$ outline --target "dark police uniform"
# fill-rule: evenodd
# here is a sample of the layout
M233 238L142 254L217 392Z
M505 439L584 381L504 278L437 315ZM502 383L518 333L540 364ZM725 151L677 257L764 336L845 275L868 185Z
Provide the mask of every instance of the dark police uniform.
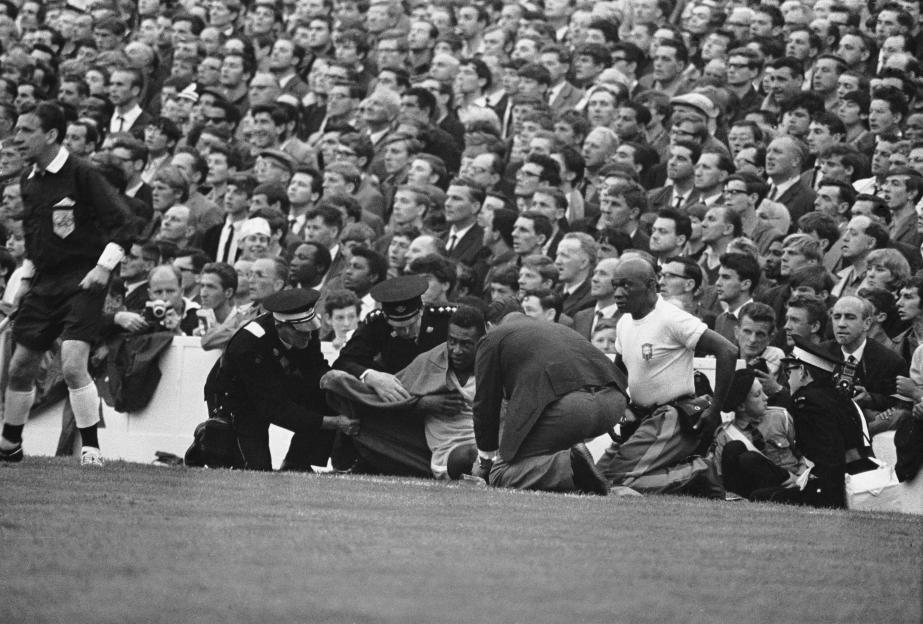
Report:
M269 448L269 425L273 424L295 432L283 466L307 469L311 465L326 465L333 439L333 431L321 430L325 414L331 414L319 385L320 377L330 369L322 354L318 334L314 331L305 349L289 348L281 342L276 329L276 321L272 313L261 316L238 330L229 343L224 354L213 369L206 386L206 396L214 396L218 410L231 418L246 468L256 470L271 470L272 466ZM271 312L280 310L276 300L281 295L292 297L293 291L282 291L264 301L264 307ZM312 307L318 296L314 290L312 296Z
M79 284L99 260L108 243L116 243L126 250L135 234L137 223L117 193L91 164L61 149L45 170L34 167L24 174L20 180L24 207L23 222L26 256L36 267L31 287L20 307L13 331L15 341L29 348L40 351L49 349L57 337L91 343L99 339L103 326L102 311L106 294L105 289L93 291L81 289Z
M798 446L802 453L816 465L812 471L821 481L821 490L819 504L832 507L845 507L845 472L856 473L875 468L875 464L866 459L872 456L872 450L865 438L858 406L848 397L835 388L828 380L814 380L794 393L792 413ZM830 354L815 345L797 339L792 359L820 368L828 373L833 373L837 363L830 359Z
M445 342L447 338L449 321L456 308L451 306L422 305L421 296L429 285L424 276L402 276L377 284L369 293L383 308L370 313L341 351L333 367L347 372L360 379L366 371L371 370L394 374L408 366L417 356ZM338 436L332 459L334 468L356 472L392 474L405 474L401 458L407 448L427 449L422 423L405 417L389 417L381 414L375 418L363 419L358 436L350 438ZM415 339L399 337L389 321L407 325L411 322L420 313L420 327Z
M409 365L415 357L446 341L448 330L448 322L456 307L449 305L442 306L422 305L419 297L427 289L427 280L421 276L406 276L388 280L375 286L370 294L382 305L382 309L371 312L343 348L333 367L350 373L359 378L368 369L394 374ZM410 320L422 307L419 333L415 339L399 338L388 319Z

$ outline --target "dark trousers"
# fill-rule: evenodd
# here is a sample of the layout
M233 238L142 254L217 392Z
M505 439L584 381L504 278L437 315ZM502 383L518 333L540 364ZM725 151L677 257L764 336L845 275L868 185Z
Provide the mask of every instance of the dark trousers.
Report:
M515 457L510 459L500 458L495 462L490 474L490 483L497 486L552 491L574 491L573 472L570 460L570 447L610 431L625 410L625 396L614 388L602 388L576 391L568 394L546 407L520 446Z
M306 469L313 465L326 466L332 447L335 432L331 430L319 430L305 427L299 422L267 420L255 414L234 410L233 415L233 423L238 445L244 460L244 469L268 471L272 469L272 461L269 446L269 427L271 423L294 432L284 463L288 468L301 468Z
M766 457L759 452L747 450L743 442L735 440L727 443L723 449L721 467L725 488L746 498L750 499L754 490L779 486L789 478L789 472L774 464Z

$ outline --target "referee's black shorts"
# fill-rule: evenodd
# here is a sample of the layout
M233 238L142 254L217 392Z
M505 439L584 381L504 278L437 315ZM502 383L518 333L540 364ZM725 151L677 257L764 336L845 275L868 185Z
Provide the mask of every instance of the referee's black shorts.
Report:
M80 288L79 283L92 267L88 267L62 275L36 275L31 288L23 300L13 324L13 337L15 342L33 350L45 351L51 348L58 336L65 340L78 340L92 344L100 338L103 327L103 313L106 295L106 288L92 292Z

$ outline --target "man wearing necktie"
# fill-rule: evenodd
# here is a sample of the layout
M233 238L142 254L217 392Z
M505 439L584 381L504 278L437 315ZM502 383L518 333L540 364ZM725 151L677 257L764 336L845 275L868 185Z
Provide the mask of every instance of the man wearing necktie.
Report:
M445 209L446 222L450 227L444 238L448 257L464 264L471 266L483 245L483 229L475 222L485 196L484 188L468 178L455 178L450 184L446 192Z
M872 305L867 301L851 295L839 299L833 307L830 314L835 339L822 345L835 355L838 361L851 362L856 366L854 400L868 416L892 407L897 402L891 395L897 392L897 376L908 376L908 364L900 356L876 341L867 339L871 323Z
M140 107L139 100L143 86L143 78L138 70L127 68L115 70L110 78L109 91L109 97L115 108L109 127L109 133L131 132L143 140L144 127L152 120L152 116Z

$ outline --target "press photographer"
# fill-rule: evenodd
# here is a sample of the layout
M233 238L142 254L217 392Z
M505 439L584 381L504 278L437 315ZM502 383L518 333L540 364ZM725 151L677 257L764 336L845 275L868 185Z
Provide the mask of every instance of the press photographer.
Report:
M179 335L193 335L199 324L197 313L200 305L182 296L180 271L169 265L160 265L152 269L148 275L148 300L145 304L142 313L122 311L115 314L115 323L132 334L169 331Z

